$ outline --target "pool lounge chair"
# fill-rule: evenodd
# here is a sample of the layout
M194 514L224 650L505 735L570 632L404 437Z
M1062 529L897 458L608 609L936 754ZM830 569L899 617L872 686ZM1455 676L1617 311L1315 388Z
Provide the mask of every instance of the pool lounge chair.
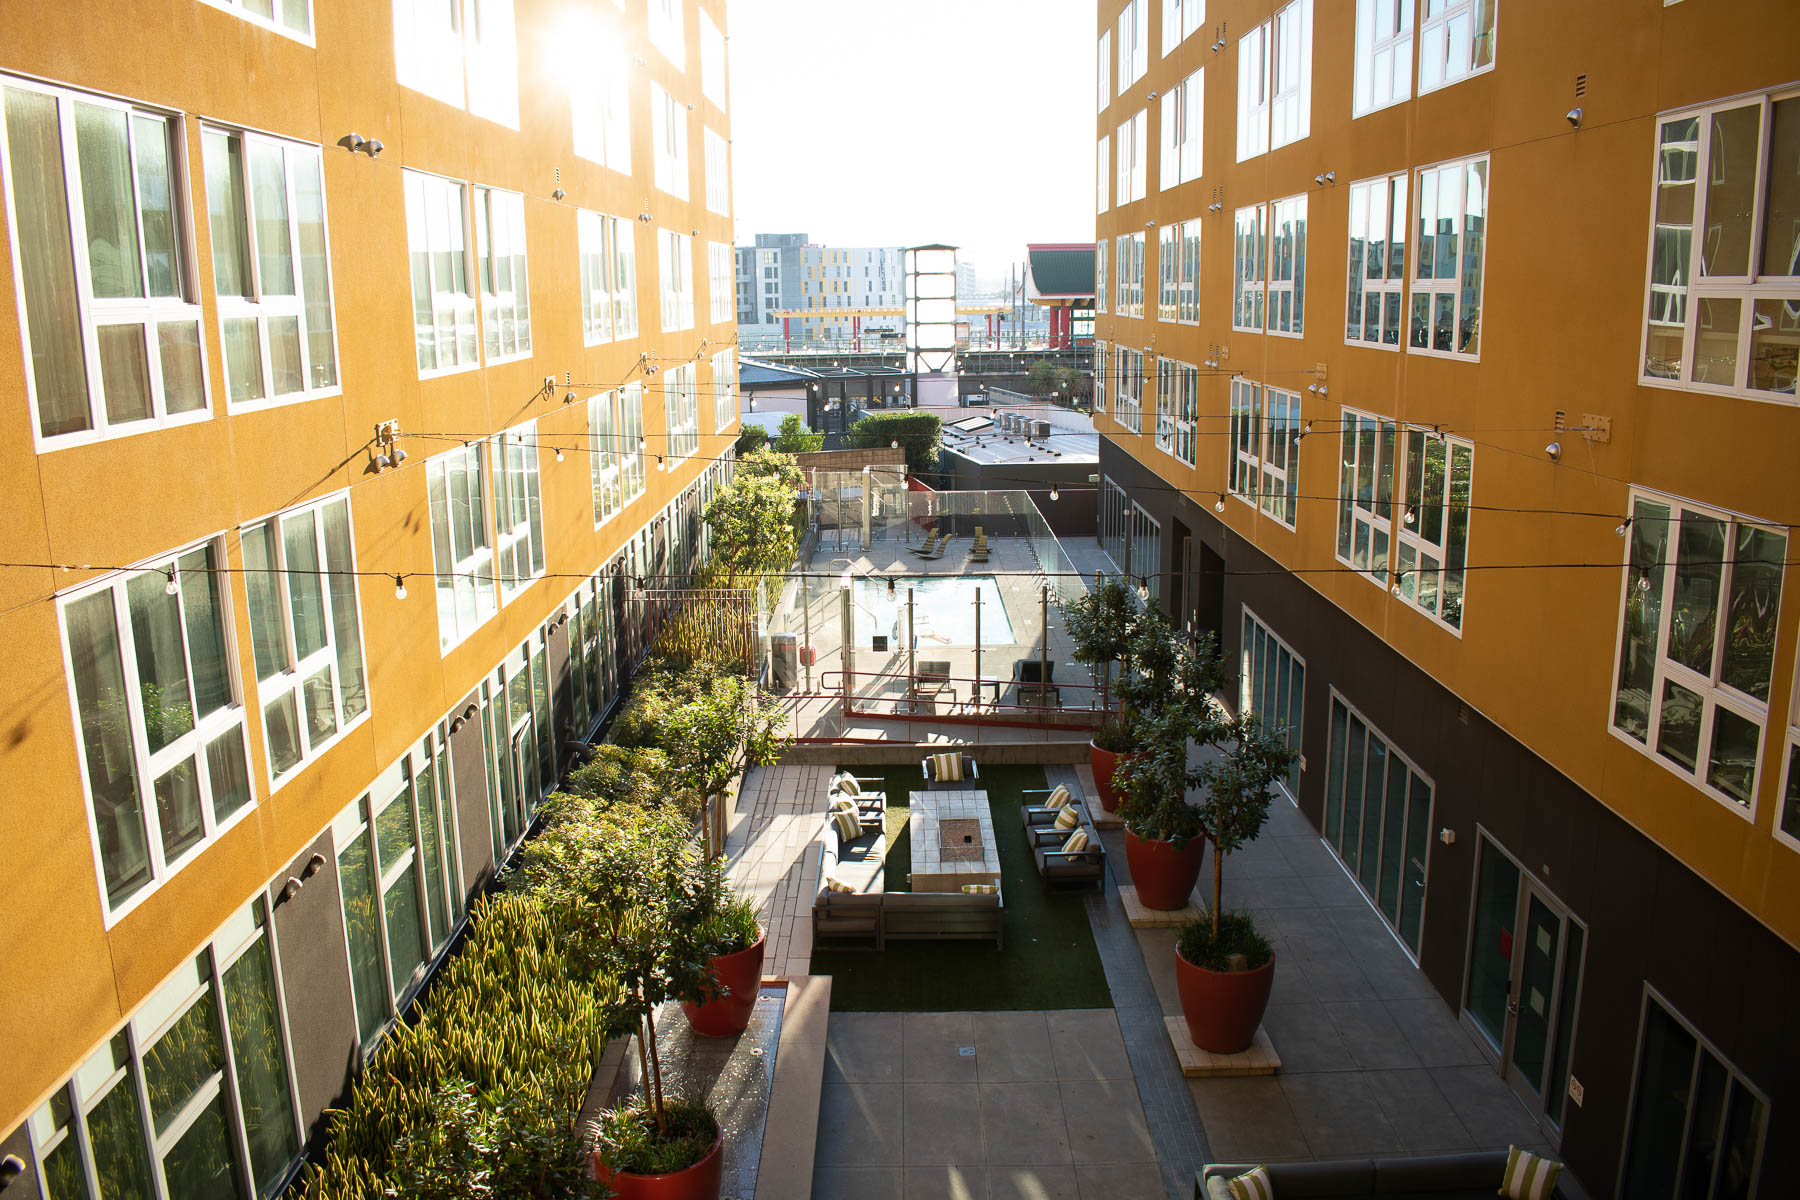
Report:
M914 554L926 558L934 557L944 541L948 540L948 533L932 532L923 546L910 548Z

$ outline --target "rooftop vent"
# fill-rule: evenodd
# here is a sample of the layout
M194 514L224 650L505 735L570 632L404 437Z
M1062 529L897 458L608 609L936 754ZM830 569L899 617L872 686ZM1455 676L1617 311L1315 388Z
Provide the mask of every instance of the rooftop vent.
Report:
M1046 440L1050 438L1051 434L1051 426L1049 422L1040 420L1035 422L1035 436L1040 439Z

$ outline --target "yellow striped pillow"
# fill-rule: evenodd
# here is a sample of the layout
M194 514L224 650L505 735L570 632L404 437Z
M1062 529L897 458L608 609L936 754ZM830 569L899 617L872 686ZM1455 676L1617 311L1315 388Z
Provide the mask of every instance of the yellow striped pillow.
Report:
M1079 815L1073 807L1066 807L1061 809L1054 822L1054 828L1065 831L1074 830L1079 824Z
M1498 1195L1514 1200L1549 1200L1563 1165L1521 1149L1516 1146L1511 1146Z
M855 799L840 795L834 798L828 808L828 812L834 814L841 811L858 812L857 805Z
M1067 838L1061 848L1062 852L1069 853L1075 853L1087 849L1089 840L1088 836L1085 830L1078 829Z
M1260 1165L1250 1171L1227 1181L1227 1187L1234 1200L1274 1200L1274 1193L1265 1167Z
M847 841L854 840L861 835L861 825L856 811L853 807L848 810L839 809L832 812L831 816L841 838Z
M960 888L963 894L998 894L999 886L995 884L965 884Z
M860 785L856 777L846 772L836 776L836 786L838 791L846 795L854 797L862 795Z
M854 894L856 890L852 885L841 880L832 874L827 874L824 878L824 885L827 890L836 893Z
M962 766L962 756L959 752L933 754L933 773L938 782L961 781L963 777Z
M1066 786L1059 785L1048 795L1045 806L1049 808L1060 808L1073 804L1073 798Z

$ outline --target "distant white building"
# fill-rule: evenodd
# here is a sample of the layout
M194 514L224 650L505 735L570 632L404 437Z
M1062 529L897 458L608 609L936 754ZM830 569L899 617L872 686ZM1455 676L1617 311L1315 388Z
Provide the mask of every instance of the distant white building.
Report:
M904 283L901 247L830 247L809 243L805 234L757 234L753 246L737 248L737 321L741 349L770 348L790 339L793 346L830 341L848 341L858 335L879 342L883 331L900 336ZM808 313L784 319L781 313Z

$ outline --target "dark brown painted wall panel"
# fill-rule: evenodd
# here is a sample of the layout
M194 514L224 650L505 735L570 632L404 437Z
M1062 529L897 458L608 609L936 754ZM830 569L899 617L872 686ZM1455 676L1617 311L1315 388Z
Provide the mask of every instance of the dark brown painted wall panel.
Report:
M295 1072L294 1095L310 1139L323 1131L322 1111L343 1099L357 1064L359 1051L334 844L329 828L297 857L270 885L269 898L277 942ZM301 887L290 900L279 898L289 878L304 879ZM306 867L315 854L324 856L324 863L306 879Z

